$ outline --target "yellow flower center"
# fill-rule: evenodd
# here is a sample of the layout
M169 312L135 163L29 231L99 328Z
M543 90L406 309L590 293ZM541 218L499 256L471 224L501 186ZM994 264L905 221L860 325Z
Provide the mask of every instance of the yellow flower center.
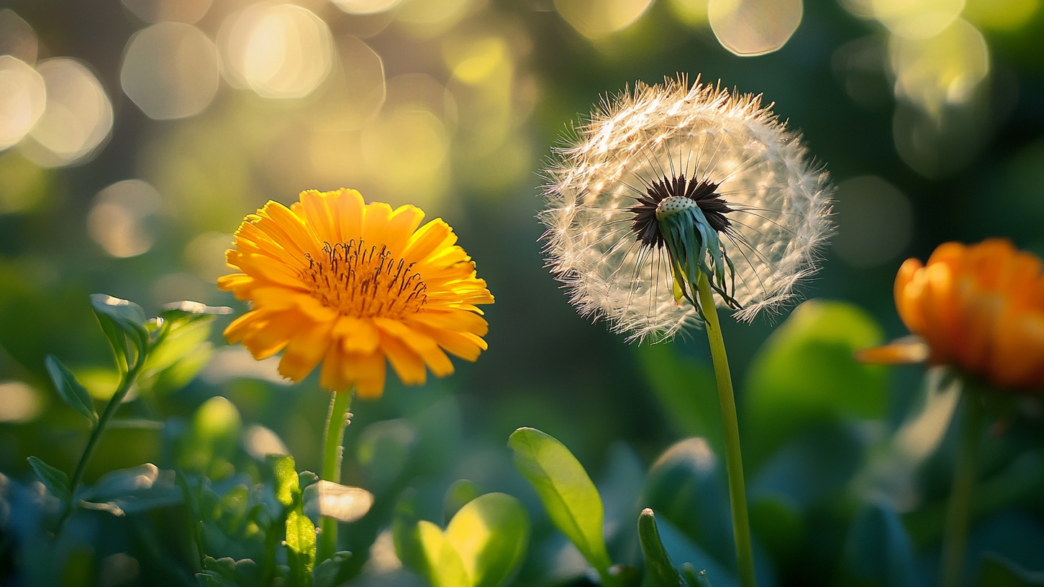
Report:
M399 318L419 311L426 303L426 285L418 272L411 271L415 263L406 264L404 260L395 258L384 245L366 248L363 241L353 239L346 243L325 244L322 257L317 260L308 255L309 266L303 273L303 280L312 287L312 295L329 307L345 315L363 318L376 317Z

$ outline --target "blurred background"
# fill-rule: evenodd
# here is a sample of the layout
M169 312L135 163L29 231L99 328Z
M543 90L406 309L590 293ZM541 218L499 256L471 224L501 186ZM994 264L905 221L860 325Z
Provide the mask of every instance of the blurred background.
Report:
M676 440L700 430L679 417L669 391L687 385L708 387L708 353L699 331L668 346L640 348L578 317L543 266L537 213L542 207L539 169L562 135L607 94L681 74L764 96L835 178L837 234L817 276L803 286L804 297L847 301L868 330L863 345L903 335L891 298L895 270L907 256L925 257L942 241L1004 236L1037 253L1044 252L1044 4L1039 0L304 0L289 3L236 0L0 0L0 471L27 480L30 453L68 470L81 450L86 425L58 401L43 368L47 353L63 358L101 401L116 378L109 352L89 308L88 293L101 292L138 302L153 316L162 304L187 299L245 309L214 285L240 219L270 199L289 204L302 189L357 188L370 200L414 204L452 224L498 302L488 309L490 350L449 379L405 390L391 376L384 400L356 404L348 438L348 479L366 484L365 454L353 456L352 443L373 423L428 413L449 438L439 479L469 478L489 489L527 490L513 478L504 442L517 426L536 426L565 442L597 478L622 445L642 468ZM313 379L291 387L280 380L271 362L257 363L221 339L222 317L203 353L212 360L199 374L154 400L159 415L189 418L206 399L222 394L237 407L247 428L285 445L303 468L317 469L327 400ZM87 472L89 481L105 470L161 460L162 430L113 430ZM745 373L782 317L761 317L751 326L727 322L724 330L740 392L751 385ZM908 370L879 385L882 407L855 414L894 430L919 384L920 370ZM924 495L902 502L909 512Z

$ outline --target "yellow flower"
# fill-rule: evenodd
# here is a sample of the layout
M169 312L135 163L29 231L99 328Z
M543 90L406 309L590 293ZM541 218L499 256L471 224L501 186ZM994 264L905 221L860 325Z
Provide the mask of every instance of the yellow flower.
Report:
M909 259L900 267L895 284L896 306L902 321L921 340L862 351L860 358L870 362L898 363L925 360L937 365L950 364L964 372L987 380L999 389L1030 390L1044 387L1044 264L1036 255L1019 251L1006 239L989 239L979 244L966 246L955 242L940 244L924 266L918 259Z
M360 397L377 398L383 393L387 360L405 385L424 384L428 367L438 378L451 374L454 368L444 351L473 362L487 346L482 338L489 328L476 305L494 303L485 281L477 278L473 261L456 242L452 228L439 218L418 228L425 213L411 205L394 209L383 203L365 203L358 191L343 189L331 192L304 191L290 209L274 201L246 218L236 232L235 249L227 251L227 264L241 272L220 278L218 286L251 303L251 310L230 324L224 334L231 343L241 342L259 360L284 351L278 367L281 375L300 382L321 362L320 386L333 391L346 391L354 386Z

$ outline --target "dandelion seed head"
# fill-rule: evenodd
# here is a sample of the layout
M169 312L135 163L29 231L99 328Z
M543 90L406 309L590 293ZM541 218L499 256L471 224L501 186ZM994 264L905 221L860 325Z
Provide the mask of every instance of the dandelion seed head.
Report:
M668 252L662 244L641 236L636 203L655 192L659 202L681 190L700 195L703 208L735 266L734 300L740 307L733 316L747 322L763 311L772 311L793 297L795 284L815 271L818 252L833 229L829 218L831 187L825 170L813 163L797 134L789 132L757 95L741 95L681 78L651 86L640 83L610 100L605 98L586 123L576 129L572 143L557 150L546 172L546 208L539 216L547 228L544 238L551 272L570 290L572 302L583 316L607 320L614 331L628 333L631 340L664 340L700 322L695 306L676 302Z

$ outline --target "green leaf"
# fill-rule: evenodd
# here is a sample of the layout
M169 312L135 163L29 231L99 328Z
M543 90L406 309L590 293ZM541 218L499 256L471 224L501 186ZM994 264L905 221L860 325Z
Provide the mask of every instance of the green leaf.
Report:
M724 434L716 385L712 368L705 363L679 356L673 345L658 344L636 346L635 352L646 381L658 400L668 424L676 437L703 437L707 440L716 454L724 454Z
M300 511L299 507L287 515L286 524L286 544L290 569L290 585L297 587L310 587L312 583L312 570L315 563L316 551L316 534L315 527L311 520Z
M638 536L644 558L647 575L651 576L654 583L663 587L684 587L681 577L671 561L661 541L652 509L646 508L641 512L638 522Z
M842 562L842 583L856 585L878 585L892 587L911 587L916 584L912 543L897 513L888 505L882 502L866 505L857 513L845 545Z
M985 553L982 558L980 574L976 583L977 587L1044 587L1044 572L1031 572L1023 569L1014 563L994 553Z
M731 561L735 558L729 514L730 503L724 489L726 485L721 459L712 451L708 443L702 438L689 438L673 445L653 463L645 480L642 505L654 509L662 520L668 520L694 541L708 550L720 561Z
M697 573L694 566L690 563L685 563L683 566L683 575L689 587L712 587L705 570L702 570Z
M91 294L92 307L114 351L119 358L127 360L130 348L125 344L129 340L138 354L144 353L148 340L148 334L145 325L147 318L141 307L129 301L102 294Z
M444 519L447 524L462 507L482 494L480 487L475 483L466 479L459 479L451 484L444 497L443 506L443 513Z
M887 398L887 371L879 366L857 363L852 356L856 350L880 344L883 335L880 327L872 317L860 308L846 303L815 300L803 303L769 338L754 359L750 368L744 398L744 460L748 470L753 470L787 440L798 432L818 423L834 422L847 418L881 418L884 414Z
M397 555L406 567L426 578L433 587L472 587L472 583L459 553L456 548L446 537L443 531L433 523L426 521L416 521L406 504L412 506L409 502L400 501L393 524L393 537Z
M65 403L83 415L95 425L98 420L98 416L94 408L93 401L89 393L79 382L75 377L56 357L49 355L45 360L46 367L60 396Z
M472 587L496 587L502 584L517 568L524 558L529 536L529 517L523 505L515 498L502 493L490 493L477 498L464 505L451 520L445 532L446 539L457 551L471 582Z
M241 417L235 406L224 397L216 396L209 399L199 407L193 417L190 428L181 440L177 457L178 467L189 472L204 474L218 481L222 475L226 475L230 466L229 461L235 454L238 449L242 425Z
M314 582L315 587L335 587L347 582L351 575L352 568L349 562L352 556L351 552L342 551L334 554L328 559L316 566L313 572Z
M171 470L161 470L153 464L147 463L136 467L106 473L92 486L84 489L83 493L78 496L80 507L104 511L120 516L180 504L183 500L183 494L176 482L175 472Z
M28 461L35 474L52 495L64 499L68 497L70 492L69 479L65 473L49 465L39 458L34 456L29 456Z
M285 508L289 508L293 506L300 493L298 475L296 471L294 459L288 455L268 455L267 460L272 469L274 477L274 490L277 501Z
M593 567L603 576L607 575L611 562L608 555L603 534L604 509L600 496L590 478L580 463L565 446L551 436L533 428L520 428L509 437L509 445L514 452L515 466L536 490L554 525L568 537Z

